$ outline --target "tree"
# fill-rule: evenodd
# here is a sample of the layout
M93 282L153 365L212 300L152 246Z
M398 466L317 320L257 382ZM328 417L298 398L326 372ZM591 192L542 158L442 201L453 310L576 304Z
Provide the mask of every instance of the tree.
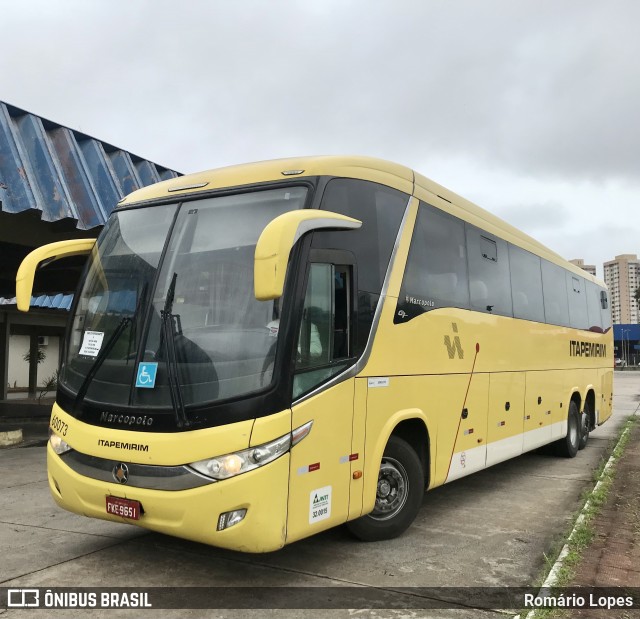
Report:
M46 358L46 354L42 347L38 345L37 352L37 359L36 357L37 364L41 364ZM31 349L23 355L23 360L29 363L31 362Z

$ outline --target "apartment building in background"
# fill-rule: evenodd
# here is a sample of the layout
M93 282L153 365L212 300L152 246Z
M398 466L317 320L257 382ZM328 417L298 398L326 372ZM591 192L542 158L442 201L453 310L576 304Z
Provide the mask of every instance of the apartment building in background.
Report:
M576 258L568 261L575 265L593 275L596 276L596 265L584 265L584 259L580 259Z
M638 303L635 298L635 294L640 284L640 262L636 254L624 254L615 257L615 259L604 263L604 280L610 292L612 319L614 324L639 324Z

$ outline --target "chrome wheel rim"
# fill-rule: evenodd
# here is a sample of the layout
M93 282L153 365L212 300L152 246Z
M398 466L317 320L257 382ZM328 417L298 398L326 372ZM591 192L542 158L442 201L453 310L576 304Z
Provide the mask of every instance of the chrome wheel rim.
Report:
M407 500L409 488L409 481L407 473L401 463L394 459L386 457L382 461L379 473L376 498L374 510L370 515L371 518L381 521L390 519L402 510Z

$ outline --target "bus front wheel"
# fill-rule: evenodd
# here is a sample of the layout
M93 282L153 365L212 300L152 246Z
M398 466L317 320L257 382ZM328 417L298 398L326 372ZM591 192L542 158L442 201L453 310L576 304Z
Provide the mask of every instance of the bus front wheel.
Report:
M379 541L395 538L404 532L413 521L419 510L424 492L424 472L420 459L412 447L404 440L396 436L391 436L384 452L380 466L377 484L375 507L371 513L348 523L347 526L351 533L362 541Z
M582 425L578 408L576 403L573 399L570 403L567 421L567 435L556 443L559 455L570 458L575 457L578 451L580 442Z

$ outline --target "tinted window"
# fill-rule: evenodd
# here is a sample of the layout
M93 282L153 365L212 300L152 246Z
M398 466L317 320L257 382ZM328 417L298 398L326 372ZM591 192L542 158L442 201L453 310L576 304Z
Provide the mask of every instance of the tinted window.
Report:
M601 304L601 312L602 326L604 330L609 329L612 325L611 310L609 301L608 292L604 290L600 290Z
M465 235L463 222L427 205L420 204L403 281L398 307L401 312L400 318L406 320L432 308L456 306L468 309L469 301Z
M598 331L602 330L602 323L600 303L600 294L601 290L598 286L591 282L585 280L586 288L588 320L588 328L591 330Z
M532 253L509 244L510 268L514 317L539 322L545 321L540 258Z
M585 282L583 278L573 274L570 272L566 272L567 289L569 298L569 305L570 323L572 327L580 329L589 329L587 309L587 304Z
M355 253L358 260L358 289L379 294L385 276L398 231L408 200L407 195L382 185L369 182L350 179L334 179L327 184L321 204L321 209L336 212L363 221L362 227L346 234L342 232L317 232L314 236L313 247L327 249L346 249Z
M310 266L301 324L298 338L293 393L294 399L308 392L344 369L347 365L345 359L349 356L350 294L351 268L329 264L315 263Z
M329 364L331 357L331 349L330 345L332 320L332 292L333 270L332 265L326 264L311 264L309 273L303 313L297 348L296 370Z
M481 255L483 258L493 262L497 262L498 258L497 251L497 245L496 241L484 236L480 236L480 245Z
M366 344L391 255L402 219L408 202L408 195L388 187L371 182L349 179L333 179L327 185L321 203L322 209L353 217L363 222L361 229L343 232L318 231L314 233L312 247L322 249L340 249L349 251L355 254L357 262L357 282L358 298L357 331L354 344L354 355L360 355L365 348Z
M510 316L512 315L512 306L509 273L509 264L507 243L472 226L466 225L466 233L469 273L470 304L472 309Z
M545 318L547 323L565 326L569 326L569 316L566 277L566 271L561 267L542 259L542 274L544 298Z

